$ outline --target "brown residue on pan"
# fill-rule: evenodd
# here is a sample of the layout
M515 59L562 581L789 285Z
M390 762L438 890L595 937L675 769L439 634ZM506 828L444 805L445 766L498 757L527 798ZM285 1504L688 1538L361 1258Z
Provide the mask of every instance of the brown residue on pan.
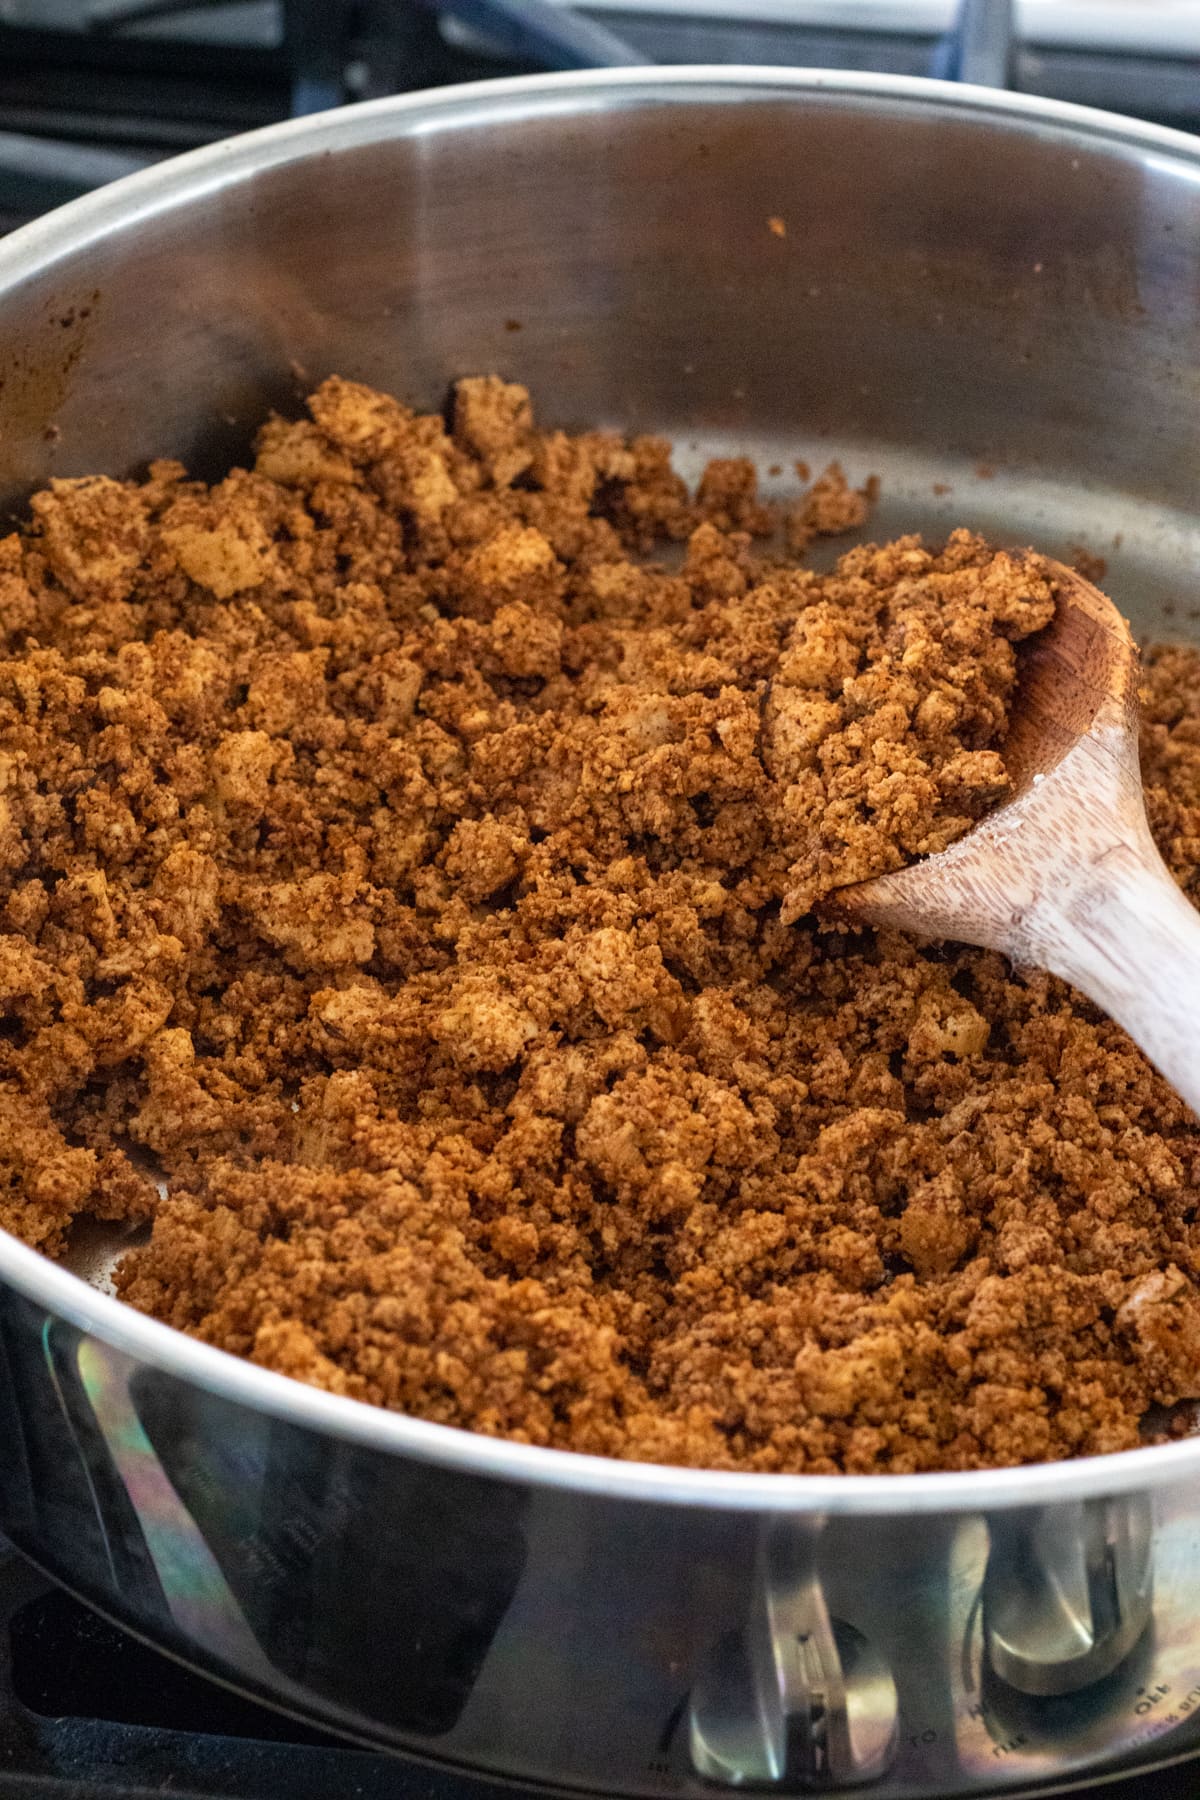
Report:
M1107 559L1083 545L1071 546L1070 555L1071 564L1077 572L1087 580L1097 585L1102 584L1106 576L1108 566Z

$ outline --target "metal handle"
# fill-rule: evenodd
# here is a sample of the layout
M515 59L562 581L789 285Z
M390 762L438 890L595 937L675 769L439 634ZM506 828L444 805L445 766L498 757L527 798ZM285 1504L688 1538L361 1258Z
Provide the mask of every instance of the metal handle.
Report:
M954 27L936 50L931 72L940 78L970 84L1004 89L1010 85L1015 44L1015 20L1013 0L961 0Z
M516 58L529 58L554 69L642 66L647 60L616 34L580 16L568 7L552 4L550 0L451 0L438 5L438 0L424 0L441 12L486 35L499 49Z
M160 159L152 155L130 154L47 138L0 131L0 180L12 205L31 212L47 211L117 179L133 174Z

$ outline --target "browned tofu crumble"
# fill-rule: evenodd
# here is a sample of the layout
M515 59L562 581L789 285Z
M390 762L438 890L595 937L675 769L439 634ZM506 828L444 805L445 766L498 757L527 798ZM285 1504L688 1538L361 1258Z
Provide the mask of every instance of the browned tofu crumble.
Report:
M489 378L459 384L450 427L353 383L330 379L309 400L310 421L265 425L254 465L209 488L162 462L142 482L58 481L34 499L30 528L0 542L0 980L0 1224L54 1256L79 1215L153 1223L117 1278L124 1299L188 1333L329 1390L485 1433L605 1455L763 1471L908 1471L1005 1464L1134 1446L1149 1408L1200 1393L1200 1132L1120 1030L1062 984L974 950L822 929L811 909L828 890L945 845L1007 792L1003 747L1018 640L1047 622L1054 596L1038 559L1011 560L961 531L936 551L913 539L850 551L828 576L796 565L812 537L861 525L869 502L832 469L781 519L760 502L748 462L713 463L690 496L660 440L538 430L525 391ZM1155 835L1186 892L1200 885L1200 657L1177 648L1150 657L1142 753ZM643 560L667 539L686 546L671 570Z

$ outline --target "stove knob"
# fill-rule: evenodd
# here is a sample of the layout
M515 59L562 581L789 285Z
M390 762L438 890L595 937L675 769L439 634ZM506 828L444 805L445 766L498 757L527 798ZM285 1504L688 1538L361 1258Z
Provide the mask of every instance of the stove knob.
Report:
M1036 1697L1071 1694L1103 1679L1125 1660L1145 1630L1152 1613L1151 1506L1146 1496L1134 1496L1083 1502L1065 1502L1031 1512L995 1516L989 1521L991 1544L983 1589L983 1630L987 1659L996 1676L1018 1692Z
M809 1560L789 1555L776 1532L763 1558L751 1618L744 1630L731 1633L718 1645L692 1691L689 1718L689 1746L693 1768L703 1777L721 1784L836 1789L872 1781L884 1774L895 1751L898 1723L897 1690L883 1657L852 1626L830 1617Z

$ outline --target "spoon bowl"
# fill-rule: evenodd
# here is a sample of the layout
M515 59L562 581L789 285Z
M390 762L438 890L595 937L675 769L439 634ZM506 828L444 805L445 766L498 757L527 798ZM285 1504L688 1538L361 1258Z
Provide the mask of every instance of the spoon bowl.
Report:
M1076 572L1051 561L1057 608L1049 627L1022 647L1019 684L1004 756L1014 783L1011 797L947 849L903 869L839 890L824 904L825 915L850 924L891 926L925 938L953 939L1001 951L1019 968L1043 968L1068 980L1121 1024L1193 1109L1200 1109L1200 917L1179 890L1154 845L1146 818L1138 758L1138 653L1128 624L1112 601Z

